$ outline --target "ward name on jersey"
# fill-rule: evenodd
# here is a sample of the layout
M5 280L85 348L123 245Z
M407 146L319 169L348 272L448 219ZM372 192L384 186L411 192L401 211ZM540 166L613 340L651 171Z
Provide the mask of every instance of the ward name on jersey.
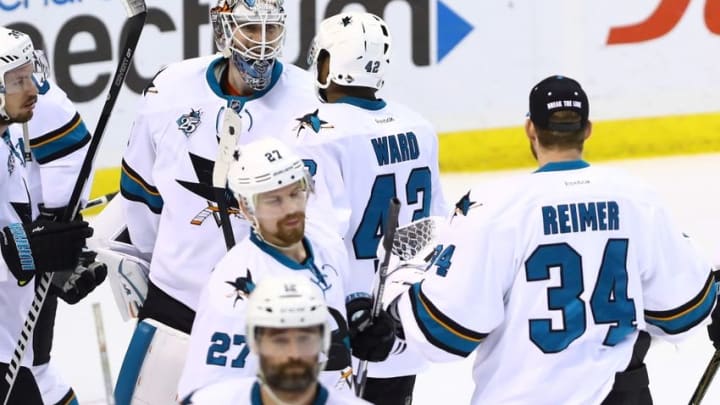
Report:
M688 237L676 229L654 193L622 171L592 167L582 160L549 163L534 173L473 189L458 202L454 217L443 235L425 280L412 286L400 299L398 307L408 345L435 361L453 360L477 351L473 375L476 386L471 403L599 404L612 389L615 373L627 368L639 330L672 340L683 338L688 330L705 322L715 303L716 291L708 263L697 254Z
M357 289L371 294L378 263L376 252L384 230L389 202L392 197L399 197L401 204L398 222L402 224L433 215L445 216L448 212L440 184L438 162L438 139L433 127L422 117L400 103L345 97L336 102L322 104L319 109L304 115L294 129L298 136L298 150L314 176L317 198L329 198L350 258L350 284ZM369 364L369 375L373 377L389 377L414 374L424 369L424 361L416 354L408 351L382 362Z
M46 80L39 90L33 116L28 125L32 161L26 162L24 155L28 147L23 140L22 124L11 124L3 134L0 143L0 197L3 201L0 205L0 228L13 223L29 223L39 215L38 205L43 204L49 208L59 208L67 205L85 155L91 136L76 109L63 91L52 82ZM4 283L0 291L0 314L3 326L0 330L0 357L8 362L11 357L34 295L35 283L31 282L21 286L9 271L4 262L0 260L0 282ZM23 365L29 366L33 363L32 343L30 343L23 360Z
M252 97L224 96L215 74L223 59L214 55L171 65L159 73L145 92L122 163L121 192L124 198L130 201L126 206L125 214L132 243L148 258L151 254L150 280L164 292L195 310L199 294L212 268L225 253L222 230L211 178L218 147L218 133L224 110L230 104L242 106L243 127L238 142L244 144L263 137L275 137L282 133L284 125L316 102L306 73L292 65L275 64L271 83L265 90L256 92ZM240 219L236 201L228 196L231 223L237 241L248 235L248 224Z
M190 338L189 350L178 390L179 397L183 397L196 389L228 377L246 376L251 377L256 374L258 363L257 356L251 353L245 339L245 317L246 299L256 283L269 276L280 276L293 273L305 275L323 291L329 310L331 330L347 330L345 315L345 303L347 287L347 255L340 241L331 233L324 234L317 228L306 228L306 236L303 241L309 257L301 264L292 260L270 245L261 240L254 232L228 252L214 269L200 299ZM326 371L321 373L320 380L333 389L340 379L340 371Z

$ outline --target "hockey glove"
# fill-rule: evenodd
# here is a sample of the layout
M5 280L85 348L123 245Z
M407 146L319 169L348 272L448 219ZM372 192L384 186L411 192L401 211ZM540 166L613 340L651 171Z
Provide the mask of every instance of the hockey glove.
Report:
M89 250L84 250L81 254L77 265L73 271L61 273L54 276L49 290L67 303L72 305L78 302L85 297L104 281L107 275L107 266L103 263L95 261L97 253Z
M373 319L371 315L372 307L372 300L368 297L360 297L352 300L346 304L349 323L351 348L352 348L352 354L359 359L374 362L379 362L385 360L389 355L394 345L396 336L395 333L396 326L394 321L386 311L381 311L378 317Z
M15 223L4 227L0 233L0 249L5 262L11 272L22 285L31 279L37 272L70 271L74 269L86 239L92 235L93 231L85 221L74 221L67 223L50 222L44 219L39 219L29 224Z

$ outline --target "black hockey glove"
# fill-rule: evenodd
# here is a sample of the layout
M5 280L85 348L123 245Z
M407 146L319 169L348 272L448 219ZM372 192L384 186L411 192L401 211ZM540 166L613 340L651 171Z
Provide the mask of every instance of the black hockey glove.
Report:
M89 250L84 250L81 254L75 270L71 272L58 273L54 276L49 291L56 295L68 304L75 304L85 297L104 281L107 275L107 266L103 263L95 261L97 253Z
M374 362L379 362L385 360L389 355L394 345L396 336L396 324L387 311L381 311L378 317L373 319L371 316L372 308L372 300L368 297L361 297L354 299L346 304L347 316L349 323L350 335L350 339L352 350L352 354L359 359Z
M38 272L70 271L74 269L86 239L92 235L93 231L87 222L81 221L74 221L67 223L58 223L41 218L29 224L15 223L4 227L0 233L0 249L5 262L12 273L21 284L26 283Z

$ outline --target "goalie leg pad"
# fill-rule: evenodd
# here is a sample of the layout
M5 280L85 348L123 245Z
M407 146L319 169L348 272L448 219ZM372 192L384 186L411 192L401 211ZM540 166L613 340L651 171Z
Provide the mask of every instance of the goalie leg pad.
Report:
M124 321L127 321L132 318L137 318L139 310L146 299L148 287L149 263L137 257L127 254L104 248L97 249L98 256L95 260L106 264L112 292L119 311Z
M119 374L114 393L116 405L155 404L177 403L177 386L184 366L188 345L189 336L152 319L145 319L139 323L132 337Z

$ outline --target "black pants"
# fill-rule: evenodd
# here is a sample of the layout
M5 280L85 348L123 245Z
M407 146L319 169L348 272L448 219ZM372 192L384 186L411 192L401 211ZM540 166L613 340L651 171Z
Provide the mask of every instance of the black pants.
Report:
M411 374L410 376L405 376L389 378L367 378L363 398L364 399L376 405L408 405L412 403L412 397L416 376Z
M195 315L194 311L181 302L172 297L160 289L149 281L146 299L138 315L138 320L140 321L146 318L151 318L177 330L190 334Z
M12 389L10 398L8 402L9 405L43 405L41 394L31 371L25 367L21 367L18 372L18 375ZM8 370L8 363L0 363L0 401L6 397L9 386L4 378Z
M650 346L650 335L641 330L636 341L630 363L627 369L622 372L616 373L615 380L612 390L602 403L601 405L652 405L653 403L649 387L649 379L646 367L644 363L644 359Z

